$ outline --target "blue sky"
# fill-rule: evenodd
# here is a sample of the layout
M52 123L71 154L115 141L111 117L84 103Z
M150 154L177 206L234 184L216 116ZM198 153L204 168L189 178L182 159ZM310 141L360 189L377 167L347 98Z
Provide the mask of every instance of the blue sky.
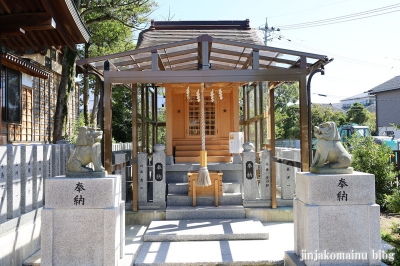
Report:
M271 46L326 55L335 60L327 66L324 77L318 74L314 75L311 85L312 97L312 102L329 103L335 103L344 98L364 92L400 74L400 1L384 0L380 1L364 0L327 0L323 1L313 0L205 0L200 1L186 0L158 0L159 8L150 15L151 20L167 20L169 16L173 20L242 20L249 19L251 28L263 27L268 17L268 26L282 29L268 45ZM298 29L283 29L288 25L339 17L389 6L399 4L377 13L364 13L370 18L351 17L352 21L315 27L309 27ZM316 94L324 94L329 97L321 97ZM277 38L281 34L281 41ZM388 14L377 15L384 12Z

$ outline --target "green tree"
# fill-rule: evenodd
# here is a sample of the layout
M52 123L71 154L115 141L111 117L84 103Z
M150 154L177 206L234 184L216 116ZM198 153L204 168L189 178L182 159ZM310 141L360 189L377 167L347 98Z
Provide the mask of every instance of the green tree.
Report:
M360 103L354 103L347 112L347 122L352 123L354 123L360 125L364 125L368 120L368 110Z
M312 127L311 129L314 133L314 126L317 126L325 122L331 121L335 122L338 127L346 123L346 116L344 112L338 111L334 111L330 108L329 107L325 107L319 104L312 104L311 111L311 121ZM315 135L312 133L312 137L313 136Z
M153 0L74 0L76 6L84 22L92 36L92 41L83 47L79 53L83 56L89 57L89 51L92 46L93 51L93 55L100 55L100 53L117 52L129 47L129 42L132 42L132 29L138 29L140 25L148 21L148 16L157 5ZM62 75L60 85L58 89L57 102L54 120L53 140L54 144L58 140L63 139L68 110L67 104L69 95L75 88L75 60L78 54L77 51L70 50L66 45L62 67ZM85 123L88 123L88 90L89 84L88 77L85 77L84 86L84 97Z
M367 114L368 118L366 122L364 122L364 125L369 127L371 132L371 135L376 136L374 135L378 135L376 128L376 113L369 112L367 109Z
M338 111L334 111L330 108L329 107L325 107L319 104L312 104L311 111L311 115L312 127L319 125L324 122L331 121L335 122L338 127L346 123L346 117L344 112Z
M390 161L393 155L391 149L386 145L377 145L372 137L358 138L354 137L349 139L349 143L351 147L350 153L352 154L353 159L352 166L355 171L370 173L375 175L376 202L381 206L385 206L385 201L386 195L392 195L394 187L392 185L395 180L395 177L398 173L394 169L394 165Z
M113 120L112 118L113 139L117 142L132 142L132 108L131 104L132 100L132 94L129 89L122 85L118 85L113 88L112 107L112 112Z
M300 134L299 123L299 108L298 104L299 94L299 90L298 83L285 83L275 89L274 93L275 113L275 135L277 139L298 139Z

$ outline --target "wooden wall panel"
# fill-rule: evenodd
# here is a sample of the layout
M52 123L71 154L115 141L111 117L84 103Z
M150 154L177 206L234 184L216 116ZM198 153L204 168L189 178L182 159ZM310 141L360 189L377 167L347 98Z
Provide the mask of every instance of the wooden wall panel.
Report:
M185 124L186 119L185 98L185 94L181 93L173 92L172 95L172 108L173 130L173 139L181 139L185 138L186 122Z
M218 121L218 132L219 138L228 138L229 136L229 132L233 131L232 125L234 116L231 104L232 93L230 92L224 92L223 94L223 98L221 101L218 97L217 101L218 101L217 105L219 110Z

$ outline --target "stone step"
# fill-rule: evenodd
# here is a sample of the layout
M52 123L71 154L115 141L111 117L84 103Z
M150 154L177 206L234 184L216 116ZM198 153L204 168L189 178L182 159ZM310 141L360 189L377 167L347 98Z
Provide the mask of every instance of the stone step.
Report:
M200 156L190 157L190 156L188 157L175 157L175 163L199 163L200 159ZM207 156L207 162L230 162L232 161L232 157L230 156Z
M227 241L201 241L179 242L144 242L138 256L135 261L135 266L172 265L178 266L197 265L260 265L266 266L273 265L284 265L284 260L280 248L276 248L270 240L231 240Z
M144 241L149 242L180 241L209 241L232 240L257 240L268 239L269 235L266 229L259 220L247 219L210 219L208 220L176 220L152 221L144 235Z
M168 183L168 193L171 194L188 194L188 184L187 182L185 183ZM240 193L240 184L236 182L223 182L222 187L222 191L225 193Z
M185 150L175 151L175 157L196 157L196 159L199 155L201 148L199 149L189 150ZM229 150L222 150L224 149L216 150L208 150L207 148L207 156L231 156Z
M195 219L245 219L245 208L241 205L226 205L224 206L217 206L219 207L211 206L199 206L195 207L191 206L168 206L166 209L166 220L172 220Z
M167 206L192 206L193 202L193 197L189 196L186 193L185 195L181 194L168 194L167 199ZM218 196L219 205L242 205L242 194L240 193L223 193L223 196ZM212 206L215 204L215 200L214 196L199 196L197 197L196 198L197 206Z

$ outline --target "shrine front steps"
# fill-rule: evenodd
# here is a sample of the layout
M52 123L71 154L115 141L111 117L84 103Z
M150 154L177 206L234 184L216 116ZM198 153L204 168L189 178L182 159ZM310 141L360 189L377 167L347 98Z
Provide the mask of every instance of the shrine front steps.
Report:
M232 162L232 157L231 155L223 156L209 156L208 154L207 158L207 162L212 163L228 163ZM175 162L176 164L183 163L199 163L200 161L200 156L188 156L184 157L175 157Z
M169 183L168 186L168 194L186 194L187 196L188 190L188 183L186 182L181 182L183 183L177 182L179 183ZM223 182L222 185L222 191L225 193L240 193L240 183L236 182Z
M174 220L152 221L148 227L143 237L144 242L164 242L187 241L212 241L235 240L265 240L269 239L269 234L261 222L257 219L191 219L189 220Z
M225 205L217 207L211 206L195 206L197 207L189 206L168 206L166 209L166 220L179 220L202 219L245 219L246 216L245 209L242 205Z
M269 233L267 227L257 220L247 219L218 219L214 220L186 220L152 221L143 237L144 241L136 259L134 265L140 266L155 265L284 265L283 252L286 248L282 247L276 240L269 240Z

